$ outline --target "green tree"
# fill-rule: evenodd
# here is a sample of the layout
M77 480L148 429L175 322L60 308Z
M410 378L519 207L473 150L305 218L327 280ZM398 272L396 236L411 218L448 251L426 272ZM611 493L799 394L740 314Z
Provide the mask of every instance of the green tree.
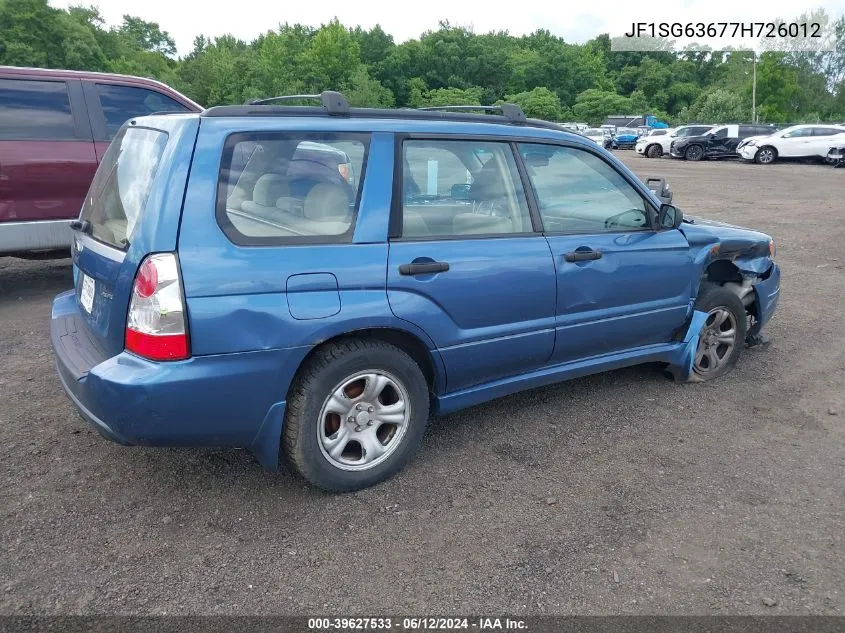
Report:
M750 119L750 109L746 107L741 98L733 92L723 89L715 89L701 95L689 108L682 112L681 118L685 120L711 123L736 122Z
M537 87L530 91L527 91L505 97L505 101L511 102L519 105L528 117L537 118L555 122L561 118L561 105L560 100L555 93L545 87Z
M365 65L361 64L352 75L349 81L341 87L350 105L360 107L371 107L388 108L394 106L394 98L392 92L386 88L377 80L371 77Z

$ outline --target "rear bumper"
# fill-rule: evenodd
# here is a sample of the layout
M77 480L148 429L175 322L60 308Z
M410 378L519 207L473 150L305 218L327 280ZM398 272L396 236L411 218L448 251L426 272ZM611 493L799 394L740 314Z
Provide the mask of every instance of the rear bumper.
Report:
M286 392L296 369L307 352L307 347L194 357L183 361L154 362L123 352L107 358L99 351L90 349L90 339L78 334L85 329L79 326L76 333L69 333L68 319L73 320L78 313L75 295L72 291L58 296L54 301L51 335L59 376L66 392L83 417L106 438L125 445L170 446L228 446L252 448L269 467L278 453L279 435L284 414Z

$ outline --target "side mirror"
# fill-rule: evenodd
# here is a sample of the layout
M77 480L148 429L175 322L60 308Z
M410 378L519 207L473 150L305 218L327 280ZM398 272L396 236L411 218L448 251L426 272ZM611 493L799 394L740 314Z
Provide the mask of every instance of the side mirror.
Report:
M662 204L658 213L658 223L661 228L668 229L677 229L681 224L683 219L683 215L681 210L673 205L669 204Z

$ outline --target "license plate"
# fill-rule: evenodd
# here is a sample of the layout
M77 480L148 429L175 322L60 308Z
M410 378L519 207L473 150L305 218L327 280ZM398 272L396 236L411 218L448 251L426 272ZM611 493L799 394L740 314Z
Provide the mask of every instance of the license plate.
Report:
M92 311L95 291L95 280L82 272L82 280L80 296L80 302L82 306L89 315Z

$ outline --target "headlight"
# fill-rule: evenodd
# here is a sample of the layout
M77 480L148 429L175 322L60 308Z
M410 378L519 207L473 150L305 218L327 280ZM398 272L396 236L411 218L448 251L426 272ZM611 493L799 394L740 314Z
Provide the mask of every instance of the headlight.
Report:
M756 146L756 142L755 140L751 140L746 142L746 145L751 146Z

